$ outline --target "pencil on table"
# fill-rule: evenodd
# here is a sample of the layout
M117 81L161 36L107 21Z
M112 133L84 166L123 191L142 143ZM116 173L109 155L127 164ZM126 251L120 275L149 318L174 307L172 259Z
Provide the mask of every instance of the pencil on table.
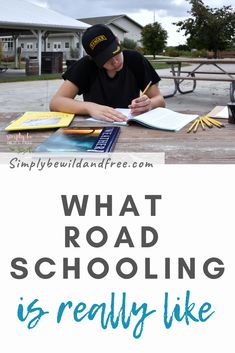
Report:
M152 83L152 81L150 81L143 91L142 90L141 96L143 96L149 88Z
M187 133L191 132L195 125L196 125L197 121L197 118L192 124L188 130Z
M214 122L210 120L209 120L213 125L219 128L221 128L221 124L217 123L218 122Z
M210 117L207 117L207 118L211 123L216 125L220 125L220 127L224 127L226 126L219 121Z
M200 120L201 119L197 119L193 132L196 133Z
M220 123L216 121L212 121L211 119L207 117L206 120L207 118L207 122L208 121L213 125L219 128L221 128L221 124Z
M203 130L205 130L205 127L202 117L200 117L200 122Z
M211 122L208 121L206 116L203 116L201 117L204 123L210 128L214 127L213 126L211 123Z

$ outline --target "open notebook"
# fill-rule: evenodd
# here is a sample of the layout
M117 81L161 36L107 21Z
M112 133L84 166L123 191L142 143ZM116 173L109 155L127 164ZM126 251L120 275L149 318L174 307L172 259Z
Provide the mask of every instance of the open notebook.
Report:
M172 131L178 131L186 125L198 117L198 115L190 114L186 114L178 113L169 109L165 108L161 108L159 107L145 113L141 114L137 116L132 116L130 113L130 109L117 108L117 110L121 112L128 117L127 122L114 122L114 124L123 125L129 125L132 123L137 123L152 129L158 129ZM101 121L94 118L89 118L88 120L97 121Z

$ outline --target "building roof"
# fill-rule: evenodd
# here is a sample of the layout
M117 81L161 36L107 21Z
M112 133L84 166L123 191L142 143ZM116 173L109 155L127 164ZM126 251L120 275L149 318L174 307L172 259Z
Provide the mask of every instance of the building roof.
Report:
M43 33L48 32L52 33L59 32L64 32L66 33L71 32L76 33L84 31L89 25L71 17L65 16L59 13L23 0L7 0L1 1L0 12L0 36L12 36L16 40L19 35L33 33L37 38L38 50L37 56L39 64L39 68L38 72L41 76L41 55L42 43L41 39ZM15 59L17 63L17 52L15 52Z
M136 22L125 14L119 14L121 15L116 15L99 17L81 18L79 20L84 22L90 25L99 24L103 24L110 25L108 24L116 25L124 31L126 32L126 30L125 30L115 23L114 22L123 17L127 19L131 22L137 26L141 29L143 28L143 26Z
M73 31L85 30L89 25L75 19L71 17L66 16L54 11L47 8L41 7L32 3L28 2L24 0L8 0L4 1L1 1L0 16L0 35L3 29L16 29L21 30L35 29L63 31Z

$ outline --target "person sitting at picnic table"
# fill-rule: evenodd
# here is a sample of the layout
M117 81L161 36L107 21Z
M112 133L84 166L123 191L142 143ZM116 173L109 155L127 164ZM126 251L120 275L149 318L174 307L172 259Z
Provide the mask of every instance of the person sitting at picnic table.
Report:
M50 104L51 111L59 111L81 115L88 115L104 121L124 121L128 118L114 108L130 108L131 114L136 115L143 113L157 107L165 107L165 101L159 90L158 85L160 78L149 62L143 55L136 51L132 50L122 50L118 39L106 25L98 24L87 29L84 33L82 39L82 43L87 55L71 65L63 75L64 82L52 98ZM151 81L151 84L145 93L140 96L140 91L143 91ZM83 101L74 99L78 95L83 95Z

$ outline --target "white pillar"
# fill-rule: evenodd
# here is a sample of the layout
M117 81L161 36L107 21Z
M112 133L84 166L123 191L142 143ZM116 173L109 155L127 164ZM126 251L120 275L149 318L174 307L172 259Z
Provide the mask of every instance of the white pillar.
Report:
M82 44L82 36L83 32L79 32L79 58L82 58L84 53L83 47Z
M32 30L33 34L36 36L37 40L38 48L37 52L38 62L39 66L38 75L41 76L41 60L42 44L42 36L45 32L40 29L36 30Z
M16 35L11 36L13 37L13 45L15 60L15 67L16 69L19 68L18 55L17 51L18 45L18 37L20 36Z
M40 30L38 30L38 54L39 70L39 77L41 74L41 60L42 44L42 31Z
M82 38L83 32L77 32L75 33L79 40L79 59L83 57L84 52L82 44Z
M44 33L43 38L44 52L48 51L47 50L47 45L48 41L49 31L48 31Z

